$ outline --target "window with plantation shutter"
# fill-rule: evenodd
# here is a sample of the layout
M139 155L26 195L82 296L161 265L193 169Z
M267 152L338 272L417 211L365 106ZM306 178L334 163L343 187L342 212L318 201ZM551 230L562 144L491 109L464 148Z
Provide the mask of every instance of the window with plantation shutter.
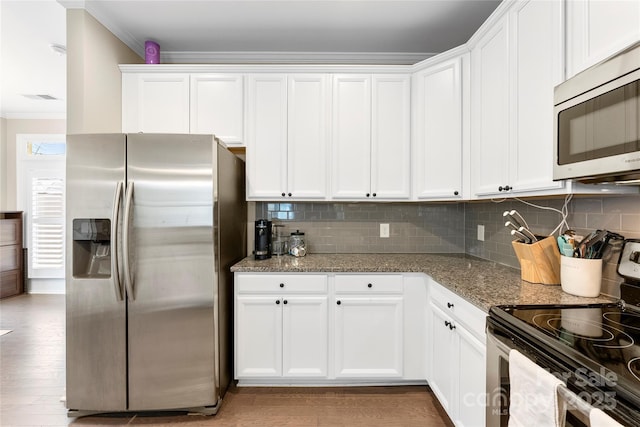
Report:
M16 200L17 208L24 211L24 245L27 252L26 262L28 277L28 292L43 293L64 293L65 261L65 169L66 147L65 134L17 134L16 139L16 161L17 189Z
M64 277L64 181L62 177L54 177L46 176L33 176L31 180L31 216L32 220L31 237L31 266L32 277L40 277L44 275L48 277Z

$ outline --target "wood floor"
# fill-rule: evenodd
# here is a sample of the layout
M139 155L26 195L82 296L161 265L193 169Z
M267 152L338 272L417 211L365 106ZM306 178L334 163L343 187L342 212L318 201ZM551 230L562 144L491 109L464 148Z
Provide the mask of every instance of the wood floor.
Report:
M66 417L66 410L61 400L65 392L64 296L48 295L24 295L0 301L0 329L11 329L10 333L0 337L0 427L25 426L65 426L70 425L89 426L137 425L154 426L168 425L179 426L285 426L300 427L309 426L426 427L453 426L428 387L288 388L231 388L225 397L219 413L214 416L187 415L175 413L153 414L130 414L115 416L94 416L75 419Z

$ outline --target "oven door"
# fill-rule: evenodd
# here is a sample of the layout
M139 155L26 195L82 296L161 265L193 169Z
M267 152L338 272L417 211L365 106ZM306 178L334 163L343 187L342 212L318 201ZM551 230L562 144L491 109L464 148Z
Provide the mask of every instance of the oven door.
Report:
M516 349L540 366L560 375L570 375L567 369L548 358L532 344L517 337L512 333L503 328L491 318L487 320L487 378L486 382L487 392L487 400L486 423L487 427L508 427L510 386L509 373L509 354L511 349ZM576 409L568 408L565 426L570 427L588 427L589 423L586 415Z

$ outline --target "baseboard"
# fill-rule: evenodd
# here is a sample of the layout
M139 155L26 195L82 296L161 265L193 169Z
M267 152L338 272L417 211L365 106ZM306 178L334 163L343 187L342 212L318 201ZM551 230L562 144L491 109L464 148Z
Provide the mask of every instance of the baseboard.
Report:
M65 279L38 279L32 278L25 284L26 292L30 294L65 294Z

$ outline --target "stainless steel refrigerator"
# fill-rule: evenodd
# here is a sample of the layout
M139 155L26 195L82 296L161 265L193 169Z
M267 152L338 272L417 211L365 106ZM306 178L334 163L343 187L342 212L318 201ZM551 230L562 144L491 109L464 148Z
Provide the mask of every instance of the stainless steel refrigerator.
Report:
M71 135L67 137L67 215L66 228L67 250L66 285L66 402L70 417L99 412L144 411L183 409L213 414L217 411L231 378L232 278L229 267L246 254L246 208L244 188L244 163L210 135L115 134Z

